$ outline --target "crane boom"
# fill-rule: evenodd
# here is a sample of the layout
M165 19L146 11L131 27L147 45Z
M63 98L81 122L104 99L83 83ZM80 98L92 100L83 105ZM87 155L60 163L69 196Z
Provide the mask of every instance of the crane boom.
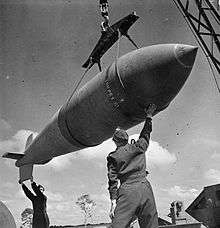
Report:
M212 66L213 65L220 76L220 29L216 30L220 27L220 16L217 10L209 0L172 0L178 8L180 10L191 29L208 60L213 73L216 84L219 92L220 92L220 88L218 84L218 80L214 73ZM207 39L208 36L211 39Z

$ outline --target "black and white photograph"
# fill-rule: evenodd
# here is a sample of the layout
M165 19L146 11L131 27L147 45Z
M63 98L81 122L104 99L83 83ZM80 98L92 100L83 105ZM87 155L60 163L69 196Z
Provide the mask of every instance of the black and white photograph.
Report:
M220 0L0 0L0 228L122 228L220 228L220 19Z

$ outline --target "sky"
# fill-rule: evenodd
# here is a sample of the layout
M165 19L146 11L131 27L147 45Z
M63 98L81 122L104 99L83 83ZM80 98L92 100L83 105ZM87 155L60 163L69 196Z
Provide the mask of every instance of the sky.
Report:
M43 129L51 117L66 100L84 71L81 67L100 35L100 26L101 18L96 0L2 0L0 5L2 17L1 35L0 96L0 155L7 151L14 152L23 152L26 139L33 131L35 136ZM183 88L167 109L153 117L153 131L149 148L146 154L150 181L153 187L159 214L162 218L168 219L169 207L170 203L175 200L184 200L185 209L195 199L205 186L220 183L220 125L220 110L219 95L204 54L199 50L191 74ZM106 158L107 154L115 149L111 140L107 140L100 146L83 150L56 158L46 165L34 167L34 179L46 188L45 193L48 197L48 213L52 225L83 224L83 214L75 203L78 197L87 193L96 203L93 222L109 222L108 214L110 207L110 202L107 187L107 181ZM140 18L130 30L130 34L140 47L164 43L180 43L192 45L197 45L196 41L186 24L182 16L171 1L157 0L111 0L109 4L110 21L113 22L135 10ZM18 182L18 169L14 166L14 161L0 158L0 199L9 208L18 225L20 221L20 214L27 207L31 207L31 203L24 195ZM117 49L116 45L101 59L104 68L114 61ZM120 56L135 48L123 37L120 44ZM141 124L128 130L130 138L138 137L143 125ZM80 85L83 85L98 73L98 68L94 66Z

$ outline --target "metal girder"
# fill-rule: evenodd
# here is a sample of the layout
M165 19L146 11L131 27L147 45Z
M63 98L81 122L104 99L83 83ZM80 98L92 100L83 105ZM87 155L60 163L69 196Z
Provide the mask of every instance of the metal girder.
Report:
M214 24L218 25L216 27L220 28L220 16L216 9L209 0L174 0L175 4L176 4L183 14L188 23L196 36L201 47L205 53L207 57L211 60L217 71L220 75L220 34L219 35L220 29L217 32ZM210 40L207 40L207 36L210 37Z

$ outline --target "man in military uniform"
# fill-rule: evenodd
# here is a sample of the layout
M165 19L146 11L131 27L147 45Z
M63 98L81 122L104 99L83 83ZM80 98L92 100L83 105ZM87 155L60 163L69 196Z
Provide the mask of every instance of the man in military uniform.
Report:
M31 186L33 190L36 195L33 194L27 187L24 183L20 183L22 184L22 188L26 196L32 201L33 209L33 222L32 227L35 228L49 228L49 218L46 211L46 205L47 197L43 194L44 190L44 187L40 185L37 185L32 179L31 182Z
M124 228L129 227L132 222L137 218L139 223L140 228L154 228L158 227L158 217L153 192L150 184L146 177L146 162L145 153L148 147L150 138L150 134L152 130L152 126L151 119L156 108L156 105L152 104L145 110L146 114L146 121L138 140L134 143L130 144L128 142L128 136L125 130L116 130L113 136L113 140L117 146L116 150L108 155L107 160L109 187L108 189L110 194L111 204L110 216L112 220L112 228ZM118 186L120 180L120 186L118 189Z

